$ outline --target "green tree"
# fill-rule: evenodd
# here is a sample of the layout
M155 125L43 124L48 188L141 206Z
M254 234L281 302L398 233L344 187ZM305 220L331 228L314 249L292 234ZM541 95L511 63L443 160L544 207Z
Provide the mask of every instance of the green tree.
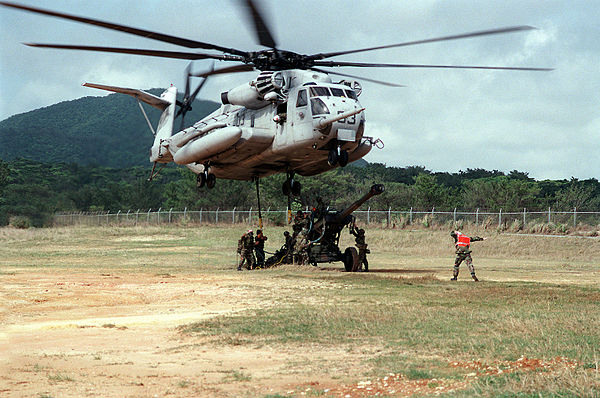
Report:
M464 181L462 193L464 207L467 209L479 209L495 210L502 209L508 211L516 211L525 208L537 208L537 196L540 190L537 183L521 179L515 179L505 176L500 177L486 178L474 180Z
M448 206L448 200L449 192L448 188L438 184L435 176L428 174L420 174L415 180L413 187L414 203L414 207L417 209L421 209L444 208Z
M595 193L596 189L593 179L586 184L586 181L579 181L578 179L572 178L568 185L559 191L556 195L556 210L571 210L574 208L584 211L596 211L600 209L600 197Z

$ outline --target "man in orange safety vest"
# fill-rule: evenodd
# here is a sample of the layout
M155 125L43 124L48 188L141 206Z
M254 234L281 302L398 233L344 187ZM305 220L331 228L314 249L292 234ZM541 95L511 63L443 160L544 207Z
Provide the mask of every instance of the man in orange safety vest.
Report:
M481 241L487 239L476 236L470 237L458 231L452 231L450 235L454 238L454 241L456 249L456 257L453 272L453 277L450 279L455 282L459 273L459 267L462 262L465 261L469 270L474 281L479 281L475 274L475 270L472 261L471 253L470 248L470 243L476 241Z

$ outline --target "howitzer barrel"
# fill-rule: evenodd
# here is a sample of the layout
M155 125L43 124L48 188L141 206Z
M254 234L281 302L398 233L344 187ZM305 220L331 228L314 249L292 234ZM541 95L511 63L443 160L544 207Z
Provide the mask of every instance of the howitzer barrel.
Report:
M380 194L384 192L385 188L383 184L373 184L369 192L359 199L353 203L347 208L339 213L336 218L339 220L343 220L344 219L360 207L364 203L372 197Z

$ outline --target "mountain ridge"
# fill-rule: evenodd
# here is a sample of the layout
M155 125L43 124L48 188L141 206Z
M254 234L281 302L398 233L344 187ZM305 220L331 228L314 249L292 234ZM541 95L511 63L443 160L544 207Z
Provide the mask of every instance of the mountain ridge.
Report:
M148 151L152 144L153 138L145 119L138 107L134 98L121 94L114 93L106 96L88 96L63 102L12 116L0 122L0 158L8 161L21 158L44 162L55 162L74 163L82 165L103 165L109 167L122 168L149 164ZM218 108L220 104L212 101L194 100L193 109L185 116L188 122L199 120ZM160 114L159 110L146 105L144 108L153 126L157 124ZM164 90L155 88L146 91L158 96ZM180 121L178 117L175 122L176 127Z

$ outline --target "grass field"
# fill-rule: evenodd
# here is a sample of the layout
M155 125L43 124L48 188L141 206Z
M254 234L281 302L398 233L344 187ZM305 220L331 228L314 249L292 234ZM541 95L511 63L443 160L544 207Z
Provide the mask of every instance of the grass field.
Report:
M465 233L489 237L486 241L472 243L473 257L480 283L472 282L463 264L458 282L449 282L454 255L449 231L367 229L367 242L371 251L369 273L345 273L341 262L314 267L287 266L249 272L236 272L235 248L242 229L229 226L78 227L31 230L1 229L0 288L0 342L8 352L0 370L0 393L9 396L220 396L276 397L299 396L557 396L600 396L600 239L501 234L474 230ZM282 242L283 227L267 227L267 251L274 251ZM354 242L344 230L341 250Z

